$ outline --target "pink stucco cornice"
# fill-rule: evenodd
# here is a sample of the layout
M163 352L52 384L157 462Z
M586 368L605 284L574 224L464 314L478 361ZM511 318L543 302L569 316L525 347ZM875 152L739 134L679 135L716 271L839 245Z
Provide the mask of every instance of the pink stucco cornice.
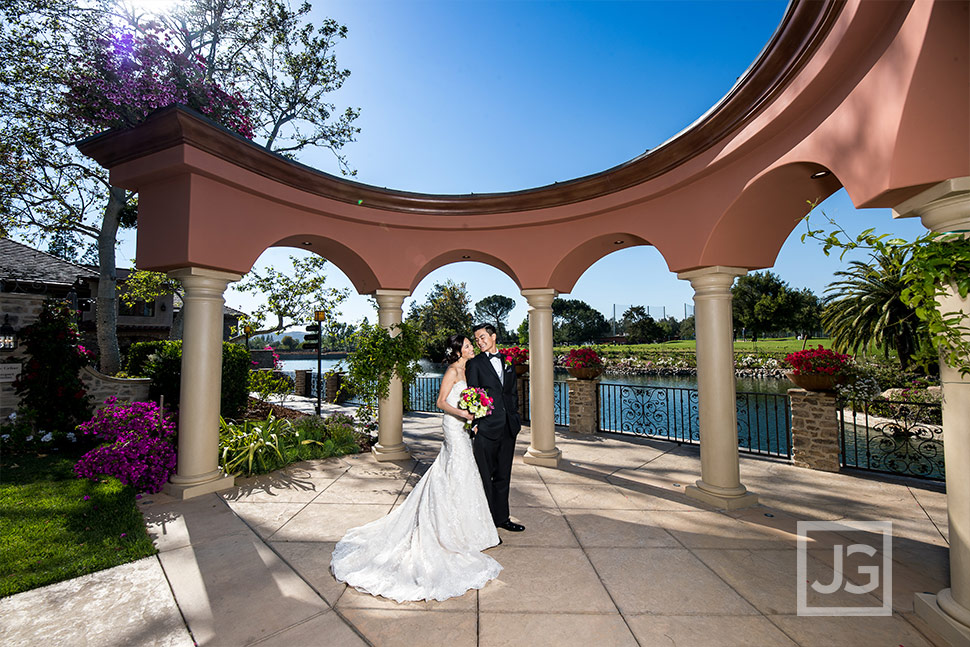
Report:
M960 2L793 2L765 51L727 96L692 126L653 151L606 171L555 185L500 194L432 195L383 189L324 174L272 154L181 107L160 110L139 127L98 135L78 147L110 169L111 183L139 191L138 265L160 270L197 266L243 273L268 246L283 245L316 251L340 267L362 293L381 288L411 290L429 272L450 262L472 260L490 264L507 273L521 288L551 288L567 293L585 269L611 251L633 245L655 245L673 272L714 265L758 268L770 266L788 234L807 210L807 201L823 199L844 185L858 206L893 206L933 183L970 174L970 106L968 50L968 4ZM823 169L832 172L821 180L810 177Z

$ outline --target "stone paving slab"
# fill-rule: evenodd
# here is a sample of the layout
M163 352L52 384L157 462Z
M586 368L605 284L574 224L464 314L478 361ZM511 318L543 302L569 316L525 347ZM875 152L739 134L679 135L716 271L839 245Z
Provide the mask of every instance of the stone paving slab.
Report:
M772 461L742 457L742 481L761 498L761 505L738 511L717 510L684 496L684 487L699 477L698 449L639 438L556 434L565 459L561 470L525 465L520 458L530 439L527 427L519 437L512 484L512 516L528 526L525 533L499 532L504 543L488 552L505 567L499 577L482 589L448 601L401 604L357 592L334 580L328 566L334 544L350 528L384 516L406 496L440 448L440 416L413 413L405 418L405 436L417 459L380 464L369 454L303 462L269 475L240 480L235 489L183 502L159 495L143 498L140 507L161 555L0 601L0 641L4 645L191 645L192 637L201 645L334 646L427 644L497 646L529 645L802 645L946 645L912 613L913 592L943 589L948 576L945 494L917 484L888 483L852 475L815 472ZM795 539L798 520L893 519L894 615L880 618L801 618L795 615ZM850 539L845 533L813 533L809 554L810 573L825 582L832 578L833 547ZM851 560L843 567L850 582L865 583L849 571L859 565ZM65 608L75 622L61 622Z
M184 622L157 557L148 557L133 562L48 586L0 599L0 643L7 647L63 646L68 647L120 647L130 645L154 645L160 647L192 647L194 643Z

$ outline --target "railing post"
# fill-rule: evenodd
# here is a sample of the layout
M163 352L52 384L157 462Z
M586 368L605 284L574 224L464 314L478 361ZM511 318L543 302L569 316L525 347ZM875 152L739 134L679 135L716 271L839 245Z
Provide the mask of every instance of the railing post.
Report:
M794 465L801 467L823 471L840 472L839 423L835 395L831 393L813 392L798 388L788 389L788 395L791 401L792 454Z
M600 382L599 378L590 380L571 378L566 381L568 392L569 431L573 433L588 434L595 434L600 430L599 420L599 403L598 392Z

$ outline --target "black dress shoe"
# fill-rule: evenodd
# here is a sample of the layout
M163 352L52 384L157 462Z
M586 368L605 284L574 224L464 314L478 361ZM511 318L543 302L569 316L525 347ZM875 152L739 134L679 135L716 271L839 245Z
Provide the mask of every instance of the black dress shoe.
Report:
M508 520L503 523L497 525L496 527L504 529L513 532L520 532L525 530L525 527L522 525Z

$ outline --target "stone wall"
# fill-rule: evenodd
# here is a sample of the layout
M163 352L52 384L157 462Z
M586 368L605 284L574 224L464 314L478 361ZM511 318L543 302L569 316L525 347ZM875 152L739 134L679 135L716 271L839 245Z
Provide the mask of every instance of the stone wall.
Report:
M599 432L599 379L588 380L573 378L569 378L567 382L569 393L569 431L574 433L593 434Z
M150 379L144 378L125 379L109 377L88 366L81 370L81 378L93 405L98 408L108 396L115 395L119 400L144 401L148 399ZM45 299L42 294L0 293L0 324L8 317L11 326L18 332L38 319ZM19 407L19 399L14 391L12 382L1 382L0 387L0 419L5 419ZM0 351L0 362L25 364L26 358L23 345L19 345L16 350L4 352Z
M0 325L6 319L18 334L24 327L33 323L38 319L45 299L45 295L35 294L9 293L0 293ZM0 382L0 419L5 419L18 408L19 399L14 391L12 381L8 382ZM26 362L26 358L22 344L12 351L0 351L0 362L22 364Z
M118 400L129 401L147 401L149 397L150 378L117 378L104 375L88 365L81 370L81 378L90 399L95 408L100 408L108 397L115 396Z
M835 395L831 393L812 392L797 388L787 390L791 401L793 464L801 467L832 472L840 471L839 425Z

